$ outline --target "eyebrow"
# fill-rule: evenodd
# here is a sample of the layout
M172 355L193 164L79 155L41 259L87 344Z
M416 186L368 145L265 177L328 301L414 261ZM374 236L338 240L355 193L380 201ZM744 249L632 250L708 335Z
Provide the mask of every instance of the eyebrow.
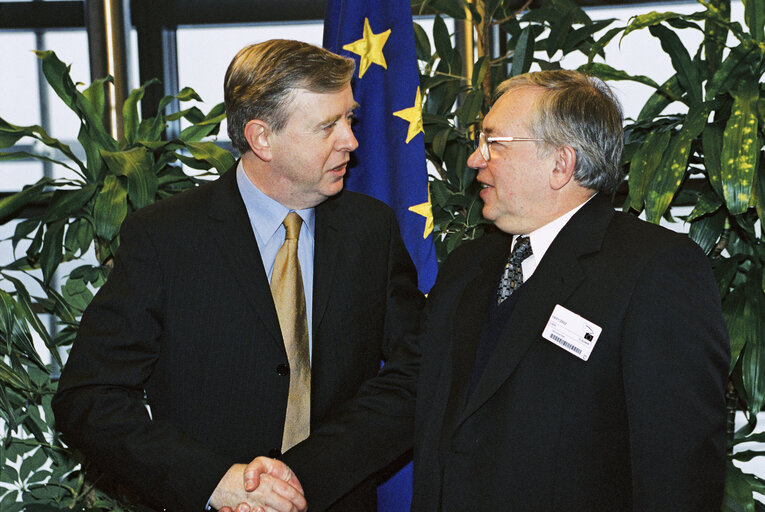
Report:
M334 123L341 118L345 114L340 114L323 120L318 123L317 126L320 127L328 126ZM346 111L346 114L355 110L361 106L355 101L354 102L348 111Z

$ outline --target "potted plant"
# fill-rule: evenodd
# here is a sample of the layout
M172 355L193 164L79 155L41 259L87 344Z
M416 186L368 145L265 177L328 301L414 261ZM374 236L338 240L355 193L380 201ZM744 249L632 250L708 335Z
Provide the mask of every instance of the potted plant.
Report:
M44 151L29 153L12 150L0 152L0 160L28 158L51 162L65 171L65 177L53 179L45 177L0 201L0 223L18 220L11 242L15 251L25 250L12 261L0 265L0 417L7 428L0 447L0 482L16 490L3 493L0 510L57 510L64 508L123 510L127 501L119 488L95 479L77 453L63 445L57 435L50 406L63 353L76 335L79 318L96 290L106 279L119 243L119 228L127 213L225 172L234 162L232 155L207 139L217 134L225 113L221 103L205 114L196 105L168 115L161 112L175 98L182 102L202 101L191 88L160 100L157 117L139 119L138 104L152 81L131 92L124 104L124 136L118 140L110 136L104 124L104 87L109 78L97 80L81 91L71 79L68 67L50 51L37 53L48 84L81 121L77 139L87 156L82 161L69 146L49 136L40 126L15 126L0 118L0 148L10 148L22 138L33 138ZM189 123L175 140L162 140L166 122L183 118ZM47 363L34 346L33 337L40 338L52 360ZM45 205L40 213L22 216L24 208L33 204ZM47 328L40 315L52 315L56 329ZM181 163L197 171L193 177L182 170ZM53 277L57 272L62 283L59 289ZM18 502L19 492L23 492L23 502Z

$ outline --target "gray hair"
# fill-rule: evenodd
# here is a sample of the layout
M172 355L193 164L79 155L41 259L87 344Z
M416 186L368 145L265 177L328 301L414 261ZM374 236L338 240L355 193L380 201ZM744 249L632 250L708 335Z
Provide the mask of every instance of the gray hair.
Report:
M290 113L288 108L294 96L294 89L304 89L317 93L339 92L350 83L355 67L354 59L339 56L322 48L299 41L275 39L244 47L238 52L227 69L224 82L224 97L228 126L228 133L235 148L242 154L250 149L244 134L245 124L254 119L259 119L267 123L274 132L279 132L287 122Z
M568 145L574 148L577 156L574 177L581 186L609 194L614 192L624 177L620 164L623 147L623 118L620 103L611 90L603 81L576 71L564 70L549 70L518 75L502 82L497 89L497 96L510 90L525 86L541 87L547 90L537 100L530 128L534 137L543 139L553 147Z

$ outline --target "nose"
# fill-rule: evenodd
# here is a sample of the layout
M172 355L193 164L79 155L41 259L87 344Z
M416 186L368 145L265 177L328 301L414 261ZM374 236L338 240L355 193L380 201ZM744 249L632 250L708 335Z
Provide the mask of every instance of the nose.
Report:
M468 157L467 164L469 168L478 169L486 166L487 163L483 157L479 149L477 147L472 154Z
M355 150L359 144L353 133L350 120L346 120L339 128L341 131L337 140L337 149L340 151L346 151L350 152Z

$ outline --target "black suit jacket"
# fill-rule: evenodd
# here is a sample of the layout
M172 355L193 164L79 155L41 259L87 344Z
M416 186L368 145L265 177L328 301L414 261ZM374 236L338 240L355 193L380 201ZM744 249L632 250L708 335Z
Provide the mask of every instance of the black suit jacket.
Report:
M121 246L108 280L87 308L53 402L57 425L67 441L154 506L171 510L201 510L218 482L232 462L249 462L254 456L272 453L280 447L290 378L276 369L288 364L273 301L254 235L232 170L218 180L140 210L126 219L121 230ZM314 426L337 404L353 396L362 382L377 373L381 359L389 358L393 341L416 329L423 299L416 287L415 270L403 244L393 212L381 202L352 192L344 192L316 207L315 240L311 419ZM151 409L151 421L144 405L144 392Z
M605 198L595 197L574 215L552 243L533 276L523 285L521 296L472 395L466 399L476 346L484 319L510 249L510 236L496 233L460 247L449 256L427 300L424 330L418 346L411 345L404 359L391 362L379 377L370 381L344 415L284 456L302 481L312 511L324 509L352 478L338 479L334 488L313 478L318 464L325 463L330 471L350 467L358 478L385 460L387 454L363 450L363 446L408 433L414 416L414 496L412 510L425 512L475 510L544 511L719 511L725 478L725 385L730 353L717 289L704 254L688 238L613 211ZM594 322L603 329L588 361L581 360L541 336L556 303Z

